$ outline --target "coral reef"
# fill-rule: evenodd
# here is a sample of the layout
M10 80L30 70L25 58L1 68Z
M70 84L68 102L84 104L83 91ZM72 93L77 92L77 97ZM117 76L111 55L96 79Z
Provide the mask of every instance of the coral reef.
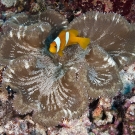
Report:
M0 88L0 135L10 134L14 134L53 135L55 134L80 135L110 134L115 135L134 135L135 133L134 115L135 105L135 88L134 84L135 80L134 73L135 66L133 63L129 68L128 65L134 61L132 55L134 55L134 26L133 22L135 22L135 0L122 0L118 1L114 0L82 0L78 1L72 0L66 0L62 1L58 0L9 0L0 0L0 38L1 53L0 64L3 63L0 67L0 85L4 86ZM91 43L87 49L88 50L83 51L77 46L72 46L65 49L63 58L52 59L47 54L43 54L44 40L53 26L60 24L65 20L66 17L71 24L69 28L71 27L79 29L80 35L91 38ZM53 84L51 88L58 85L58 88L64 84L60 85L63 76L72 78L73 82L70 86L76 83L81 89L78 94L78 88L70 93L67 91L62 91L64 94L57 90L57 97L59 92L60 93L59 97L62 108L63 100L66 93L69 98L75 99L73 104L69 103L63 114L59 111L63 109L57 107L57 111L51 111L51 113L46 114L43 109L48 102L47 109L55 107L53 106L51 101L57 102L55 98L56 94L46 99L42 100L42 97L46 97L46 93L50 87L45 87L43 86L50 84L50 79L55 78L58 84ZM51 19L50 14L41 13L41 15L30 16L50 8L54 9L60 13L63 17L53 11ZM93 12L82 15L84 12L93 11L101 11L105 13L112 12L118 13L125 17L131 24L128 24L127 21L117 14L106 14ZM89 110L77 119L71 119L81 115L87 107L88 101L88 97L90 97L91 104L90 102ZM122 94L117 94L118 89L121 89L122 85L120 79L122 80L123 86ZM87 73L87 82L79 84ZM56 127L49 127L47 130L40 125L47 126L56 125L60 124ZM46 121L50 117L48 114L54 115L53 120ZM74 110L78 113L71 117L70 117ZM46 81L49 74L54 76ZM28 111L32 117L23 115L21 114L29 114ZM16 15L15 14L19 12L26 12ZM119 75L120 69L124 69L120 73L120 78ZM98 99L93 101L93 97ZM41 87L37 85L38 81ZM70 77L71 73L74 77ZM82 99L84 103L80 103ZM56 21L54 16L57 16ZM79 74L84 74L83 77ZM88 21L92 23L87 24ZM63 82L67 81L65 78ZM64 120L61 119L65 116Z
M117 128L120 122L119 118L116 117L118 117L116 112L113 111L111 107L112 105L112 101L108 98L100 98L98 101L96 108L91 107L94 105L92 105L93 103L90 104L90 120L92 121L92 125L90 127L90 133L99 134L99 133L104 134L108 134L106 135L113 134L118 134L118 132Z
M7 7L10 7L16 4L17 0L1 0L1 3Z
M135 16L134 18L135 14L135 1L133 1L133 3L131 7L130 12L128 15L126 15L127 20L132 23L134 23L135 21Z
M73 118L81 115L87 106L88 102L88 97L95 98L99 96L104 96L113 97L116 92L121 89L122 84L120 80L118 67L120 69L126 64L130 64L134 59L134 33L135 33L133 24L129 24L124 18L116 14L108 13L110 14L105 14L97 12L89 12L77 18L69 24L68 29L73 28L78 30L81 36L90 37L91 39L91 45L84 51L78 46L72 46L66 49L62 58L56 57L52 58L46 54L41 53L44 48L44 42L49 32L53 27L63 23L66 20L60 15L52 10L47 10L46 12L36 15L28 17L27 15L22 13L13 17L5 22L2 28L3 30L3 35L1 36L0 47L1 63L7 65L6 69L3 73L3 79L2 86L4 90L9 85L16 93L13 100L14 110L21 114L25 114L33 111L33 120L36 122L46 126L57 125L62 118L62 117ZM106 114L109 118L111 114L107 113ZM57 62L53 63L55 59ZM8 44L8 50L6 48Z
M3 135L5 133L9 135L21 135L19 134L24 135L28 135L32 134L37 135L46 135L45 131L43 127L38 125L39 124L36 124L32 121L30 116L28 114L27 116L22 119L21 119L18 117L16 117L12 120L7 122L4 127L3 131Z
M128 16L128 20L130 21L134 20L133 15L132 8L133 10L134 4L134 0L118 0L120 1L112 0L82 0L78 1L72 0L66 0L62 1L58 0L57 1L55 0L51 1L47 0L46 2L48 7L49 6L57 11L58 11L62 14L65 15L69 22L73 20L73 18L79 15L88 11L98 11L107 13L110 12L118 13L122 15L123 16Z
M52 10L47 10L37 15L29 15L29 13L22 13L15 15L9 19L10 15L5 17L6 22L0 21L2 22L2 26L0 42L0 63L2 63L6 69L1 68L1 77L2 85L0 98L1 102L1 124L6 126L2 127L0 133L13 134L46 134L44 128L40 128L37 123L47 127L59 124L62 128L48 128L48 134L72 134L83 135L88 133L91 134L116 134L120 133L127 134L134 134L134 97L126 96L127 92L123 92L124 96L121 95L111 100L118 91L122 89L122 83L120 79L119 72L126 64L129 65L134 61L135 28L134 24L129 24L124 18L117 14L113 13L107 13L107 14L96 12L86 12L89 9L93 10L97 9L100 11L108 12L113 11L126 15L128 14L132 1L122 1L118 3L113 1L83 1L73 4L74 1L59 2L51 1L50 7L60 12L60 14ZM68 26L67 29L73 28L78 30L80 36L91 38L91 43L86 50L82 50L79 46L76 45L66 48L64 52L64 56L60 58L57 55L52 58L44 51L44 42L50 31L55 26L64 25ZM28 11L32 14L42 10L46 5L43 0L35 1L27 1L23 0L16 3L15 7L12 7L12 11L20 12L26 9ZM70 120L70 119L79 117L87 109L88 103L88 97L93 98L101 97L94 109L90 103L90 123L86 114L79 119ZM28 113L32 113L32 120L25 118L21 119L17 117L11 121L12 113L11 103L15 112L21 116ZM65 17L68 18L69 23L75 16L77 17L69 24L67 23ZM122 115L119 114L119 108L124 110ZM132 82L132 86L128 83L130 86L129 94L135 82ZM12 89L13 93L9 93L8 89ZM65 118L66 120L61 123L62 118ZM75 6L69 10L70 5ZM9 103L7 98L12 98ZM44 3L44 7L39 3ZM93 3L90 7L88 3ZM129 6L127 10L123 10L128 6ZM114 110L111 108L113 103ZM32 3L27 7L29 2ZM123 71L122 75L127 71ZM132 15L127 17L131 18ZM10 110L9 113L6 109ZM84 12L87 14L82 14Z
M69 120L71 121L65 120L64 119L61 125L60 123L61 128L60 129L57 127L53 128L49 128L47 132L48 134L49 135L57 135L55 134L62 135L71 135L69 134L78 135L87 135L88 133L88 129L91 124L91 123L88 118L87 113L88 115L88 111L86 111L79 119Z
M134 96L129 99L127 99L125 104L124 105L126 109L124 120L124 127L125 129L123 131L124 134L131 134L131 135L135 133L135 122L134 124L135 116L134 112L135 110L135 96ZM128 127L127 129L125 128Z
M125 94L132 92L132 91L134 87L135 78L134 67L135 67L134 64L133 62L133 64L128 67L129 66L124 67L126 68L120 71L120 76L122 80L123 84L123 89L122 93Z
M35 14L44 11L49 8L55 9L57 11L61 14L65 16L68 20L70 22L77 16L88 11L92 11L109 12L113 12L118 13L126 17L130 22L134 22L134 0L122 0L118 1L114 0L78 0L80 1L72 0L62 0L64 1L58 0L18 0L12 0L8 1L6 0L2 0L2 3L0 0L0 12L1 16L0 18L3 17L6 19L9 18L6 16L10 16L11 12L14 13L22 12L24 11L31 14ZM5 4L9 6L10 7L6 7Z
M135 28L134 24L129 24L124 18L117 14L111 13L105 14L97 12L88 12L78 17L68 25L67 21L58 13L52 10L47 10L47 11L39 14L29 16L24 13L16 15L6 21L2 27L3 34L1 36L0 45L0 55L1 57L0 62L7 67L3 72L2 89L8 90L7 87L10 87L11 90L15 92L12 104L14 110L23 115L32 112L33 121L47 127L50 126L56 125L60 122L62 118L67 118L69 119L78 117L87 109L88 101L88 97L92 98L105 97L113 97L122 87L122 85L119 74L119 70L124 67L125 64L130 64L134 59ZM67 30L73 28L78 30L80 36L91 38L91 43L86 50L82 50L79 46L76 45L68 47L64 50L64 57L59 57L56 55L51 58L45 50L45 46L44 42L50 31L54 26L59 27L60 25L67 26ZM110 112L106 112L107 121L111 123L113 115ZM99 104L100 112L102 112L102 108ZM102 124L107 122L101 121Z

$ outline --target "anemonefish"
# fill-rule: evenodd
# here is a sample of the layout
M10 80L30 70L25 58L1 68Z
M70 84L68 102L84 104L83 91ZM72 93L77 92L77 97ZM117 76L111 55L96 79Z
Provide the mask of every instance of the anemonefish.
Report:
M50 43L49 50L51 53L58 53L59 56L62 56L63 55L63 51L65 48L66 47L70 45L77 44L79 44L83 49L87 49L86 48L90 42L90 39L89 38L77 37L79 33L78 32L78 31L74 29L69 29L71 30L62 30L59 34L54 40L54 41Z

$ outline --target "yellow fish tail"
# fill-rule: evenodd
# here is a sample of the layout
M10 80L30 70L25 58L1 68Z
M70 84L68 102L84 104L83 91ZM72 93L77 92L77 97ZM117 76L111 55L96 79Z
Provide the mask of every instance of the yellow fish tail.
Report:
M75 37L77 38L77 41L82 48L85 49L86 49L89 43L90 43L90 39L88 38Z

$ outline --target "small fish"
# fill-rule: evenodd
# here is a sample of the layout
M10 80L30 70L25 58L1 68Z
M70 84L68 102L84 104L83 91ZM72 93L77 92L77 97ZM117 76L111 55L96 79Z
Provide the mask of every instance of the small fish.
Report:
M70 45L76 44L78 43L83 49L87 49L86 48L90 42L90 39L88 38L77 37L79 33L78 32L78 31L74 29L69 29L71 30L62 30L59 34L54 40L51 44L50 42L49 51L52 53L58 53L59 56L62 56L63 55L63 51L65 48L66 47Z
M52 58L54 59L54 57L50 51L49 52L50 45L57 37L60 33L61 31L67 28L66 22L63 22L62 24L55 26L51 29L48 35L43 43L44 44L44 48L43 48L42 52L48 55Z

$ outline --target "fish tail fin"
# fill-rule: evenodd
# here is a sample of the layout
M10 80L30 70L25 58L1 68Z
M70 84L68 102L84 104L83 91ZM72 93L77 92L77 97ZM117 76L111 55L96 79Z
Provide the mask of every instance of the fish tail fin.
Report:
M78 31L74 29L70 29L69 31L68 29L68 32L73 34L74 36L78 36L79 32Z
M77 39L77 41L81 47L81 48L86 49L86 48L90 42L90 40L91 39L87 38L76 37Z

